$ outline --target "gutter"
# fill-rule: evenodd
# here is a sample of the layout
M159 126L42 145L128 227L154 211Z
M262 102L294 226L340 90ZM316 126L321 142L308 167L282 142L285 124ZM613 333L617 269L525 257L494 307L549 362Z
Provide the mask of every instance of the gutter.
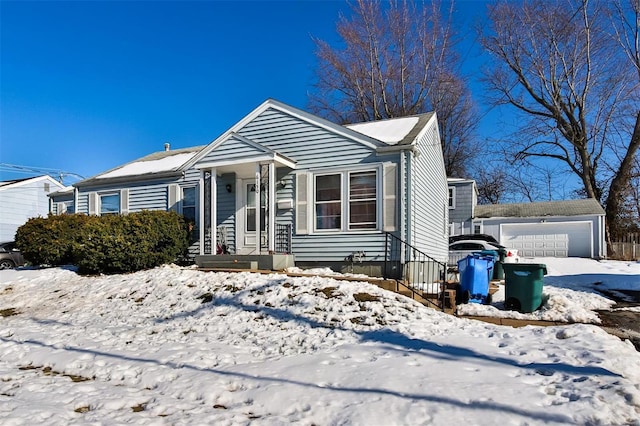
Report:
M406 151L411 151L414 155L419 156L420 152L417 147L413 144L410 145L394 145L382 147L376 149L376 154L380 155L399 152Z
M140 175L133 175L109 178L93 178L73 184L74 188L97 187L120 183L124 183L145 182L150 180L167 178L170 177L177 177L182 176L182 172L176 171L155 173Z

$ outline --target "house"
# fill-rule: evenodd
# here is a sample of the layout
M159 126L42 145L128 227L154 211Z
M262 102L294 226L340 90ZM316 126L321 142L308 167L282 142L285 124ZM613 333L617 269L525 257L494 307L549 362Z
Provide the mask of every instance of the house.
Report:
M388 275L391 269L400 274L409 262L418 262L414 254L421 252L420 269L446 262L448 253L447 234L448 213L446 176L435 113L342 126L274 100L267 100L208 145L172 151L167 144L163 150L74 184L73 203L76 212L90 214L122 214L142 210L176 210L194 224L192 252L199 267L257 267L263 269L278 269L295 264L302 267L329 266L336 270L365 270L368 274ZM69 194L55 194L54 205L70 199Z
M63 188L64 185L47 175L23 179L0 182L0 241L10 241L14 240L17 229L31 218L40 216L46 217L50 210L49 199L49 194Z
M451 235L474 233L480 233L492 235L503 245L519 250L519 255L527 257L577 257L606 258L605 226L605 211L596 199L587 199L526 203L481 205L477 205L477 191L475 181L466 179L449 179L449 226Z

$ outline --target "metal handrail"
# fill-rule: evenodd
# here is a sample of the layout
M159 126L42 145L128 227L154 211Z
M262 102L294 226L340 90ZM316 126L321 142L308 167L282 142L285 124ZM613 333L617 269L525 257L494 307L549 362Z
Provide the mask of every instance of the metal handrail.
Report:
M275 252L279 254L290 254L292 251L292 224L276 224L275 233Z
M400 277L411 291L413 298L416 294L433 293L439 294L441 307L444 309L445 301L445 286L447 266L446 262L442 262L437 260L411 245L389 232L385 232L385 245L384 278L394 278L398 280L397 267L400 267L401 274ZM392 274L392 270L395 265L396 269L396 274Z

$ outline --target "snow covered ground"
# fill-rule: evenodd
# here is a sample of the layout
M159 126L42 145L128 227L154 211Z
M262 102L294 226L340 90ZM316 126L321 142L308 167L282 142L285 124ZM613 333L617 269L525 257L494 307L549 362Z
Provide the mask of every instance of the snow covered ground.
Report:
M504 310L504 286L494 295L491 306L471 303L458 306L457 315L465 315L550 321L592 323L599 324L600 320L594 311L611 309L615 302L602 296L599 292L619 293L620 298L625 296L615 290L640 290L640 262L606 261L595 261L591 259L571 258L538 258L534 259L522 259L523 263L545 264L547 268L547 274L543 280L543 307L532 313L523 314L518 312Z
M67 268L0 271L0 425L132 424L301 425L540 424L640 424L640 355L632 345L590 324L514 329L447 315L370 284L328 278L240 273L207 273L188 268L167 266L133 274L83 278ZM534 259L549 266L543 291L549 296L546 310L561 318L560 310L573 312L574 319L592 319L575 306L587 304L587 310L611 305L607 300L592 293L594 286L609 289L640 289L640 263ZM494 315L500 315L498 307L476 305Z

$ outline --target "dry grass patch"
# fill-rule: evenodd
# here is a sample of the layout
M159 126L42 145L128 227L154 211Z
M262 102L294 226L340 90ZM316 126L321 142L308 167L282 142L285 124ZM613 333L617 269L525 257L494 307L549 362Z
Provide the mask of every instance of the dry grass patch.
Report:
M13 308L7 308L9 309L4 309L0 310L0 317L6 317L18 315L20 313L17 309Z
M379 302L380 300L381 299L377 296L366 293L358 293L353 295L354 299L358 302Z
M59 376L68 377L73 382L82 382L94 380L94 378L90 378L82 376L70 374L61 373L54 370L50 367L46 367L29 365L20 367L19 366L19 370L41 370L45 376Z

